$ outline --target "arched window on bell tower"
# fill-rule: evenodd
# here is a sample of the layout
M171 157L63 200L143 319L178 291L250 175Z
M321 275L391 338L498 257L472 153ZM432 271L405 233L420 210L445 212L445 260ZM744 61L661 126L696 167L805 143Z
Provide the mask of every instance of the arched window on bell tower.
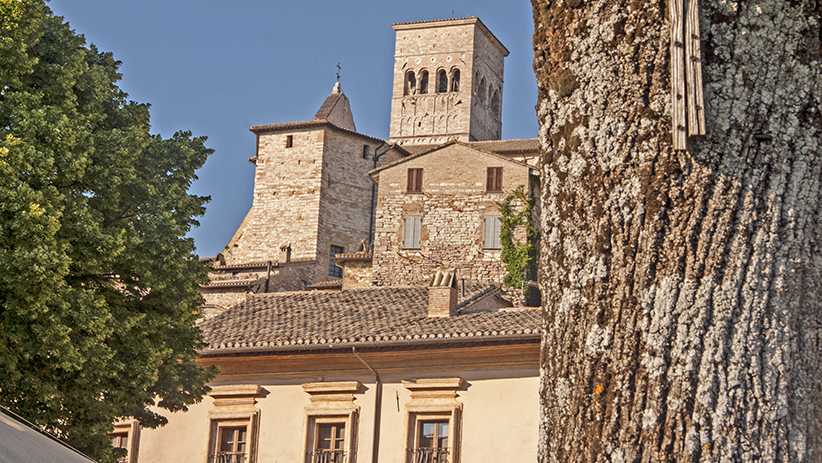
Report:
M501 116L500 115L500 101L499 92L496 90L494 90L493 95L491 99L491 110L493 114L497 117Z
M452 74L451 83L451 92L459 92L460 78L460 73L459 69L455 69Z
M428 71L423 70L420 74L420 80L419 93L422 94L427 94L428 92L428 87L429 75Z
M416 91L416 79L414 71L407 71L405 76L405 80L404 95L413 95Z
M437 73L437 84L436 93L446 93L448 90L448 79L447 74L445 70L439 70Z
M485 80L483 76L480 81L478 88L478 97L480 102L484 104L487 104L486 97L486 89L487 85Z

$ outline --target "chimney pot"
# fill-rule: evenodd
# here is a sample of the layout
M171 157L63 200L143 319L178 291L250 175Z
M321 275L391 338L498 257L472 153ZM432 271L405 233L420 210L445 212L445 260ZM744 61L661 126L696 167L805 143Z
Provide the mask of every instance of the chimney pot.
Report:
M440 267L434 275L431 280L429 288L429 297L428 316L432 318L438 318L449 317L455 315L457 311L458 292L456 282L456 270L445 267Z

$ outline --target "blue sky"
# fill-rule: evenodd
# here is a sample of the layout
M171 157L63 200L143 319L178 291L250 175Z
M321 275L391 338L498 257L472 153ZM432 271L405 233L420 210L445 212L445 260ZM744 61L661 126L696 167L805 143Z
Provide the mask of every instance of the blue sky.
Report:
M311 119L336 81L337 62L341 63L341 87L350 100L358 131L381 138L388 138L394 45L393 23L472 16L478 16L511 52L505 63L505 81L503 99L503 139L535 138L538 130L534 109L538 92L531 66L533 21L530 2L522 0L390 1L234 0L50 0L49 7L102 51L110 51L123 63L121 88L135 101L151 104L152 132L168 137L180 129L209 137L206 145L216 151L200 171L192 192L212 196L205 216L200 218L201 226L191 232L201 256L213 256L221 251L251 206L254 168L246 160L255 154L254 135L247 130L254 125Z

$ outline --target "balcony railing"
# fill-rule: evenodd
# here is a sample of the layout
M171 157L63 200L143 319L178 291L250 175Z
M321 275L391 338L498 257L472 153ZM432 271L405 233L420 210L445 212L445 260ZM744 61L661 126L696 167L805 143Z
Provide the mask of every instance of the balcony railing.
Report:
M246 453L230 452L221 452L221 453L210 455L208 457L208 463L246 463Z
M409 455L411 456L410 461L413 463L449 463L449 452L448 448L416 448L414 449L408 449Z
M347 463L346 452L340 449L335 450L325 449L315 449L314 451L309 453L312 463Z

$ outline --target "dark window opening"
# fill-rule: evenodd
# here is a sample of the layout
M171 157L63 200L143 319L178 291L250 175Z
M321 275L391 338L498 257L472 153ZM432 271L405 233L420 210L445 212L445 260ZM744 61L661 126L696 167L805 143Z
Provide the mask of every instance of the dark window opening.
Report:
M427 94L428 92L428 85L429 75L427 71L422 71L420 77L420 86L419 93L422 94Z
M502 167L487 167L487 175L486 192L502 192L503 185L502 182Z
M407 193L422 193L422 188L423 168L412 168L407 170Z
M446 93L448 90L448 81L447 74L445 70L440 70L437 74L437 93Z
M330 248L329 273L329 276L340 278L342 277L342 268L336 265L334 261L334 257L339 254L344 254L344 248L339 246L331 245Z
M480 101L484 104L488 104L486 102L486 83L484 78L483 77L480 81L478 88L478 97Z
M406 74L404 93L404 95L413 95L416 91L416 79L415 75L413 71L408 71Z
M449 459L448 439L449 427L448 421L441 421L420 421L418 424L418 438L414 449L412 449L413 455L412 461L415 463L447 463Z
M112 446L115 448L119 448L124 449L128 452L128 448L129 434L127 433L115 433L109 435L112 439ZM118 458L118 463L128 463L128 454L127 456Z
M286 140L285 147L287 148L291 148L293 145L293 135L288 135L286 136Z
M500 112L500 101L499 92L494 89L490 104L492 113L499 118ZM491 91L489 87L489 95L491 95Z
M454 70L453 73L451 81L451 91L454 92L459 92L460 82L460 71L458 70Z
M343 463L345 460L345 423L324 423L318 425L316 431L315 444L313 450L313 456L311 460L314 463Z
M365 159L369 159L369 149L368 145L363 145L362 158Z
M493 114L498 117L500 116L500 99L499 92L495 90L493 94L493 96L491 100L491 109Z
M209 463L242 463L246 462L247 443L247 430L246 426L241 426L237 427L221 427L219 431L217 451L214 455L209 455Z

